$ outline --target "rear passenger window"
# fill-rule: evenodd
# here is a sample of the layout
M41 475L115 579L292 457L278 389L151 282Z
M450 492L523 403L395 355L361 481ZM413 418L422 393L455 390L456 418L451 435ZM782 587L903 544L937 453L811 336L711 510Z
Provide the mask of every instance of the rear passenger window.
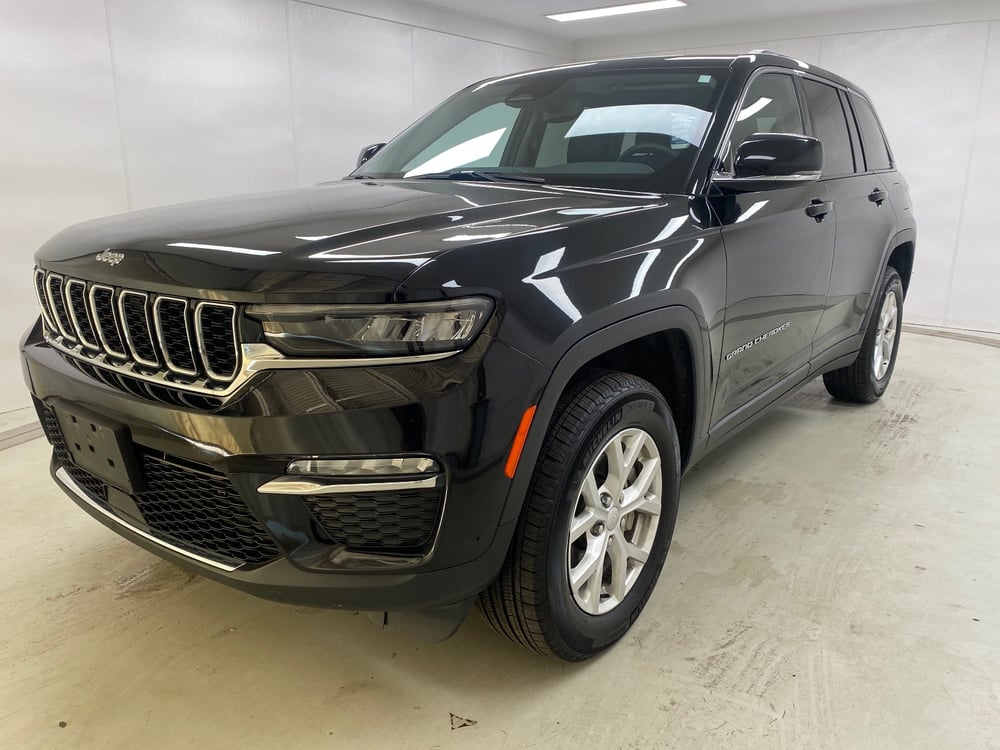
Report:
M756 78L751 84L747 91L738 114L735 126L723 160L727 171L732 172L734 158L739 146L754 133L781 133L804 134L803 121L793 80L790 76L782 74L765 74Z
M824 158L823 169L823 177L845 176L854 173L854 161L847 121L837 88L808 79L802 81L815 136L822 141Z
M857 118L858 125L860 130L868 170L888 169L893 165L883 132L871 107L864 99L852 94L851 99Z

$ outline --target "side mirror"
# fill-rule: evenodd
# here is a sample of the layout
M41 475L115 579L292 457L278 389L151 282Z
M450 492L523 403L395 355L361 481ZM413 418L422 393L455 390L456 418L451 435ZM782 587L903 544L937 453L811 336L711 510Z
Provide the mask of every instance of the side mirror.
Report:
M377 143L368 146L361 150L357 160L356 168L359 167L376 155L386 144L384 143Z
M823 162L823 147L819 139L797 134L773 133L757 133L747 138L739 147L736 154L733 175L718 175L712 181L720 187L740 191L753 191L777 189L795 184L815 182L821 178Z

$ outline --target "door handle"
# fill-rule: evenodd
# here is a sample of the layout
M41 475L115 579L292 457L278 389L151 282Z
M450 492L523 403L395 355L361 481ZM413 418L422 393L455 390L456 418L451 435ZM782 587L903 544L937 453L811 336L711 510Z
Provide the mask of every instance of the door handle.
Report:
M870 201L881 207L883 203L888 197L888 193L886 190L879 188L875 188L868 196L869 201Z
M807 215L816 219L817 223L822 222L826 216L833 210L834 205L833 201L825 201L815 197L811 202L809 206L806 207L805 211Z

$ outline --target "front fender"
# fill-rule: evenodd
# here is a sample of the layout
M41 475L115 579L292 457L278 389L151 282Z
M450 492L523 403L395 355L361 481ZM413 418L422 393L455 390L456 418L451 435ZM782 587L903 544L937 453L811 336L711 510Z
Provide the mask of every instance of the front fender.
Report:
M681 330L688 341L692 356L695 409L695 432L692 461L704 452L706 429L705 420L710 412L711 383L713 372L708 327L687 307L676 305L650 311L613 323L590 334L569 348L558 361L537 399L537 409L513 480L510 486L501 524L518 519L547 431L554 416L559 399L572 378L586 363L603 353L622 344L647 335L671 329Z

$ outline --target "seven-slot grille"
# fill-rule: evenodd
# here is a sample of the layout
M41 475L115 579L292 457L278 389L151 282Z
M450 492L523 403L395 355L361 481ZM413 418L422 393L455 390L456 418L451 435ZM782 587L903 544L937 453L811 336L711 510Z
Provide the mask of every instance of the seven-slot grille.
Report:
M84 363L140 379L155 377L156 383L184 390L193 386L200 391L224 390L238 374L240 358L235 304L201 301L114 287L35 269L35 289L50 340L65 353Z

